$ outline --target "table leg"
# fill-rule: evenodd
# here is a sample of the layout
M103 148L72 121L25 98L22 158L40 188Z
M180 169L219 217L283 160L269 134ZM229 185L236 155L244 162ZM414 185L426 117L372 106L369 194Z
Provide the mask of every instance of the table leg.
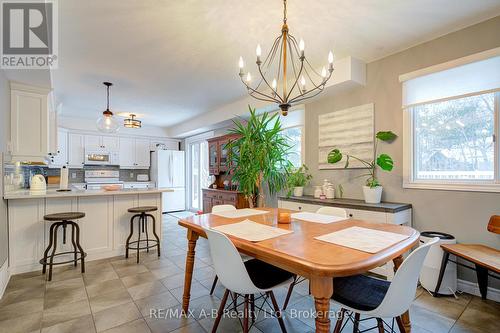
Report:
M401 317L405 330L406 333L410 333L411 331L411 322L409 312L409 310L408 310L402 314ZM399 268L403 261L403 256L401 255L393 259L394 267L394 272L396 272L398 268Z
M316 319L315 317L316 333L330 333L330 320L329 315L330 299L333 293L333 283L331 277L314 277L310 279L310 284L311 292L314 297L315 301Z
M187 233L188 243L188 248L186 258L185 278L184 287L182 307L183 311L187 313L189 307L191 286L195 257L195 251L196 243L199 237L199 235L192 230L188 229Z

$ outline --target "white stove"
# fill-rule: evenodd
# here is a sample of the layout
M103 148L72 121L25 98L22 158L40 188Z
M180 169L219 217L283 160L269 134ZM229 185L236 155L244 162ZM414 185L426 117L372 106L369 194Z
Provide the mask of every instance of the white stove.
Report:
M119 170L102 170L96 169L94 170L85 170L85 176L86 188L89 190L97 190L102 189L103 186L112 185L119 185L122 189L125 183L119 180Z

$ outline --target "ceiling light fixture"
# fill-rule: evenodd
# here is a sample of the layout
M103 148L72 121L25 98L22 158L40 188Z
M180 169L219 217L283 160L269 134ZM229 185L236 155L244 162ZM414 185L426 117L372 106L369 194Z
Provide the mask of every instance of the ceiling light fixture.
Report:
M140 120L135 119L136 115L134 114L130 114L129 117L131 118L128 118L124 119L124 127L129 128L141 128L142 124Z
M106 110L102 113L102 116L98 119L96 123L97 127L98 130L105 133L116 133L119 129L119 124L116 118L113 114L109 109L109 89L113 84L110 82L103 82L103 83L107 88L107 106Z
M276 38L270 51L263 61L261 60L262 50L261 46L257 45L256 51L258 72L260 76L255 86L251 87L252 77L251 72L244 73L244 62L241 56L239 60L239 75L249 94L256 99L269 102L277 103L281 109L282 115L286 116L290 107L295 104L304 100L314 97L323 91L326 83L332 75L333 69L333 53L330 51L328 55L328 67L323 67L320 73L313 68L305 56L305 42L301 39L298 43L293 35L289 34L287 22L287 1L284 0L284 14L281 35ZM275 76L271 75L275 72Z

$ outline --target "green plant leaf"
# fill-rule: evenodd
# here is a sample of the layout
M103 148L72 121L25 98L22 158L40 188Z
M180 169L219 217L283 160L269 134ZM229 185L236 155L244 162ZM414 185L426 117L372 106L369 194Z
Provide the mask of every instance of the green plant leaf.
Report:
M328 163L333 164L338 162L341 161L343 156L339 149L333 149L328 155L327 159Z
M392 142L397 138L397 135L391 131L380 131L376 134L376 138L382 141L391 143Z
M393 164L394 164L393 160L389 155L385 154L382 154L378 156L377 161L376 161L378 166L382 169L386 171L391 171L393 168Z

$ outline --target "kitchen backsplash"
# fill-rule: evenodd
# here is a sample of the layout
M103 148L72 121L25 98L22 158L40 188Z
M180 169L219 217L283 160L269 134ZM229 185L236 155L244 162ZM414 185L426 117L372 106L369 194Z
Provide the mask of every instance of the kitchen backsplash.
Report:
M60 169L56 168L50 168L40 165L5 164L4 169L5 185L12 185L16 187L20 180L24 180L20 188L28 188L30 176L33 174L41 174L47 177L50 176L60 176ZM69 169L69 183L85 183L84 174L85 170L99 169L114 170L120 170L120 181L129 182L137 181L137 175L142 174L149 175L149 169L119 169L116 167L106 167L88 166L83 169Z

